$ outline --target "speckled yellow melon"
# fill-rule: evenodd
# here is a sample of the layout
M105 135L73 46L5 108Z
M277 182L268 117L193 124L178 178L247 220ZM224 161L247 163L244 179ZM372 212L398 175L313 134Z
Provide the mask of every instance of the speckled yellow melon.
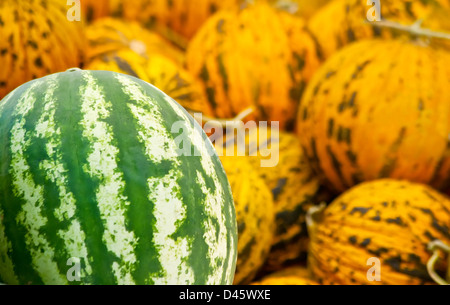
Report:
M179 65L183 65L185 58L184 52L175 46L158 34L144 28L137 22L131 21L127 21L120 19L107 17L96 21L88 26L85 31L88 43L87 55L88 60L92 60L96 57L126 49L130 49L142 56L147 57L151 57L154 53L166 56L174 61Z
M124 19L137 20L141 23L151 27L164 26L179 34L187 39L192 38L205 21L212 15L221 9L225 9L232 8L241 4L243 0L177 0L173 1L163 0L134 0L132 6L125 3L117 5L112 10L122 15Z
M382 28L378 26L376 22L370 22L368 18L374 18L375 14L375 7L368 5L366 0L336 0L329 3L318 11L308 22L308 27L316 38L320 46L324 56L327 58L343 47L353 42L365 39L376 38L381 38L386 39L408 34L407 33L389 28ZM381 19L406 25L411 25L419 20L423 21L423 26L435 30L450 30L445 24L448 20L448 16L450 15L449 4L446 0L430 0L424 1L402 0L380 0Z
M270 253L265 265L266 270L278 270L286 264L290 264L294 261L304 259L308 244L308 238L305 220L306 211L313 205L318 203L316 200L320 186L319 179L315 176L304 155L299 141L296 135L288 132L279 132L275 129L260 126L259 128L250 128L246 135L245 146L239 146L237 137L227 136L225 144L233 143L235 152L247 156L248 161L264 180L271 190L275 205L275 214L276 229Z
M192 113L197 113L199 112L207 114L212 112L209 108L200 86L195 78L194 78L185 70L169 58L160 54L153 54L148 58L138 55L132 50L125 49L117 52L113 52L97 57L86 65L86 69L91 70L104 70L122 73L137 77L157 87L178 102L187 110Z
M431 185L440 190L448 189L450 182L450 148L449 144L450 124L450 78L450 71L447 64L450 60L450 52L407 40L374 40L359 41L341 50L324 63L315 75L304 94L298 114L297 127L298 135L305 153L312 166L329 187L339 193L361 182L384 178L405 179Z
M431 256L427 247L430 242L438 239L448 244L450 240L450 199L425 185L390 179L383 179L361 184L344 193L322 212L311 213L310 229L311 241L308 262L315 279L321 284L377 284L400 285L432 284L433 282L427 271L426 265ZM437 269L441 273L448 268L441 264Z
M274 232L274 205L271 193L264 181L252 167L244 157L228 156L223 156L221 159L230 184L235 202L238 230L238 257L234 284L249 284L254 278L264 263L266 259L270 249Z
M192 113L200 112L210 116L212 112L208 104L200 83L183 67L184 59L184 53L157 34L142 27L139 23L110 18L102 18L87 27L86 34L88 41L88 57L86 68L92 70L105 70L128 74L139 78L152 84L173 98Z
M296 111L305 86L320 64L316 43L305 28L303 20L282 11L277 10L268 4L258 2L254 5L249 5L241 9L222 11L215 15L207 21L190 43L187 52L187 66L189 71L202 80L208 100L217 118L231 118L250 107L254 107L254 113L246 120L270 121L278 121L282 129L292 130L294 124Z
M0 6L0 99L15 88L28 81L50 74L63 71L73 67L78 67L82 61L85 44L82 32L82 22L69 22L67 15L69 7L65 1L51 0L1 0Z

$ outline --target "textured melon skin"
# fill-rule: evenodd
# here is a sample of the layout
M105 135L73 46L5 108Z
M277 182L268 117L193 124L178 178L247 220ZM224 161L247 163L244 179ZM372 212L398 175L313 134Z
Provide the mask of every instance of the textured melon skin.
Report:
M84 67L88 70L106 70L131 75L150 83L158 88L174 99L186 109L192 113L202 113L209 116L213 115L202 89L200 82L184 69L184 53L179 49L175 47L159 35L142 27L139 23L112 18L101 18L86 28L86 34L88 41L88 58Z
M195 1L189 0L179 0L175 1L159 0L139 0L133 5L123 5L121 10L124 18L131 20L137 20L150 26L164 26L174 31L187 39L191 39L202 25L208 18L221 9L230 9L238 6L244 1L240 0L199 0ZM121 6L116 6L116 8Z
M0 100L11 91L25 82L53 73L64 71L69 68L79 66L83 59L84 38L82 32L81 22L70 22L67 18L68 7L65 1L53 0L1 0L0 5L0 61L1 65L0 72Z
M135 20L149 27L159 29L166 28L187 40L193 37L200 27L208 18L219 10L232 8L243 3L243 0L178 0L174 1L168 0L134 0L133 3L119 0L83 0L83 8L85 19L90 21L107 16L116 16L128 20Z
M237 247L237 234L235 212L231 190L219 159L206 136L182 107L156 88L136 78L116 73L101 71L84 71L76 69L29 82L18 88L0 102L0 253L0 281L9 284L231 284L234 276ZM171 127L175 121L190 134L182 138L203 154L186 157L177 153ZM73 256L81 259L80 281L68 282L66 275L69 269L67 262Z
M302 19L276 9L265 3L259 2L241 9L220 11L209 19L190 42L187 50L186 63L188 70L203 82L205 94L216 118L230 119L252 106L254 112L245 120L274 121L279 122L282 129L292 130L295 123L295 114L304 89L321 62L316 43L307 30Z
M362 182L383 178L403 179L431 185L440 190L448 189L450 181L450 152L448 144L448 136L450 132L450 93L445 88L450 87L450 74L445 64L450 61L450 53L411 42L400 40L367 40L354 43L341 50L328 59L315 75L305 91L297 117L297 133L306 155L314 169L331 189L339 193Z
M100 57L113 53L131 49L136 53L145 57L150 57L154 54L163 55L171 59L179 65L183 65L185 56L183 51L173 45L160 35L143 27L142 25L135 21L128 21L116 18L107 17L96 21L85 28L85 34L87 39L88 47L86 53L88 62Z
M131 50L122 50L117 52L113 52L98 57L87 64L85 69L90 70L102 70L122 73L137 77L159 88L164 92L183 106L187 110L191 113L202 113L205 115L212 115L212 111L203 93L201 85L192 75L181 66L176 64L174 61L164 55L155 53L145 57L137 54Z
M360 41L366 39L377 38L390 39L408 35L407 33L388 28L381 28L368 21L368 13L372 8L368 5L366 0L339 0L335 1L331 1L312 16L308 23L308 27L311 31L318 42L325 58L328 58L338 50L356 41ZM448 16L450 13L450 3L446 0L430 0L422 1L400 0L380 0L381 16L382 20L386 20L405 25L411 25L422 19L422 26L437 31L444 31L448 32L449 28L448 23ZM431 43L438 45L444 43L441 41ZM448 44L444 44L448 49Z
M271 190L275 206L274 212L275 218L275 234L272 240L272 247L263 269L268 272L282 269L286 265L291 265L293 261L304 260L309 241L306 226L305 218L307 210L317 203L317 197L319 192L320 182L314 173L303 153L298 139L295 134L286 132L274 132L270 128L261 127L250 129L245 141L245 151L241 148L235 139L235 150L247 155L248 161ZM232 140L227 138L227 142Z
M259 176L257 171L252 168L246 157L222 156L221 160L229 180L233 194L235 205L238 229L238 256L234 284L239 285L249 284L254 279L266 260L270 250L275 229L274 204L270 190L263 179Z
M426 185L391 179L383 179L361 184L345 192L329 205L323 213L315 215L315 223L310 227L311 243L308 259L309 267L316 280L322 284L353 285L377 284L392 285L405 285L434 284L427 271L426 265L431 256L426 246L432 241L438 239L447 244L450 240L450 199ZM369 281L367 274L373 263L367 265L370 258L378 258L381 264L381 282ZM439 267L439 272L445 272L445 264Z

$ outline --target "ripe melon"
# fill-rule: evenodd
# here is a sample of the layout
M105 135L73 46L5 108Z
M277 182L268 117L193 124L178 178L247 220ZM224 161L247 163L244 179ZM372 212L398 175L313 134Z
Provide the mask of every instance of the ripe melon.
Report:
M161 91L145 82L133 77L113 72L72 70L28 82L15 90L0 103L0 282L11 284L228 284L233 282L237 251L237 233L235 213L231 189L220 161L213 147L201 129L180 105ZM71 281L71 262L79 262L79 280ZM179 150L178 141L190 146L195 154L184 154ZM186 133L172 133L172 126L177 126Z

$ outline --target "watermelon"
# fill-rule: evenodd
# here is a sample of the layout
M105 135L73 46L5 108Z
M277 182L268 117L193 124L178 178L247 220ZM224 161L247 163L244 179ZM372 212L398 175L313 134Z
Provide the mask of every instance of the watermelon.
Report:
M72 69L26 83L9 94L0 103L0 281L7 284L118 285L229 285L233 283L237 251L237 234L235 210L230 186L220 161L206 135L189 114L175 101L151 85L134 77L112 72Z

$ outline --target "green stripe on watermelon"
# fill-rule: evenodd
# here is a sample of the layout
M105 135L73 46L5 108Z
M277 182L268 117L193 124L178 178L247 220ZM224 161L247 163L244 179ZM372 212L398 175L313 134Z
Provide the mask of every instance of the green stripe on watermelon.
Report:
M209 247L210 268L217 271L208 278L207 284L212 284L219 281L226 282L232 281L232 273L235 267L235 263L230 262L231 256L225 257L220 255L229 247L233 249L236 245L230 233L235 231L237 226L236 221L232 224L226 219L235 219L234 210L228 205L228 215L223 215L220 210L222 198L233 201L230 185L226 183L226 189L220 181L226 178L221 162L218 158L211 158L207 156L216 156L215 150L205 134L201 128L187 112L170 98L166 96L165 99L170 103L177 114L187 122L191 123L185 126L195 150L195 154L200 156L199 159L201 163L198 168L204 169L204 172L197 170L197 181L206 197L203 201L207 216L203 222L205 232L204 233L205 240ZM222 275L222 280L218 272L223 263L227 268L226 273ZM226 225L233 225L234 229L230 231ZM222 169L217 172L216 168Z
M80 257L86 264L82 270L82 276L86 276L85 271L90 273L91 269L87 261L87 250L84 243L85 237L78 220L74 217L76 209L74 196L67 187L66 169L61 157L61 133L56 122L56 108L58 101L55 94L60 90L56 77L50 77L46 83L41 85L38 91L42 93L37 96L38 101L26 120L30 126L30 133L31 145L25 156L30 166L29 171L36 185L42 186L46 198L44 207L41 214L47 221L44 227L47 233L46 238L51 248L59 250L54 252L54 259L57 263L58 271L67 268L67 257ZM65 274L61 279L61 284L66 284L67 280Z
M41 141L36 143L36 149L29 155L31 160L38 160L40 164L36 164L30 168L39 169L39 173L34 174L35 179L37 184L44 185L45 193L47 194L46 205L46 215L48 220L47 229L54 228L56 230L47 230L49 235L49 239L53 247L62 251L56 251L55 255L60 270L66 267L62 263L65 257L79 257L86 263L82 270L88 273L81 276L86 276L91 273L91 268L88 261L86 245L84 244L85 235L81 228L79 221L75 218L76 206L76 202L73 194L67 186L67 170L62 160L61 142L62 140L61 131L58 127L56 120L56 110L57 100L55 94L60 89L56 77L50 77L48 83L48 87L43 98L44 104L40 108L40 116L37 122L33 141ZM57 230L59 224L64 227ZM47 156L47 157L41 160L41 156Z
M199 153L200 158L194 159L189 156L182 156L178 157L185 166L180 166L184 173L180 178L181 182L180 185L189 185L194 177L188 177L193 175L189 170L183 170L188 168L187 166L206 169L206 176L204 172L201 179L205 179L209 180L208 185L219 188L222 186L218 181L217 174L215 168L221 168L221 162L216 158L213 163L211 158L204 156L215 155L212 145L205 146L208 141L206 136L198 125L195 127L193 118L180 106L171 99L166 96L161 94L161 98L165 99L177 115L173 120L183 124L182 129L189 134L188 138L193 140L193 144L196 152ZM208 227L204 228L205 234L210 233L214 236L214 232L220 231L222 235L220 239L224 241L231 239L231 236L224 236L228 230L223 226L212 227L209 223L203 224ZM134 100L147 99L150 92L142 92L137 88L135 88ZM212 268L217 269L216 265L222 263L227 264L230 262L223 262L212 253L210 254L212 262L210 262ZM209 201L214 201L214 198L223 198L224 194L220 193L212 198L204 198L205 204L201 206L207 207ZM197 208L197 214L195 217L198 219L204 218L205 211L201 210ZM207 283L212 283L217 282L218 278L213 276L209 279L205 279ZM197 255L193 252L190 260L193 264L197 259ZM130 88L134 85L129 83L123 88ZM199 246L203 249L209 245L200 244ZM235 214L229 213L228 218L233 218ZM234 265L230 264L226 266L232 270ZM118 76L123 82L127 82L125 78ZM192 198L201 198L202 194L197 195ZM208 194L208 190L204 189L203 194ZM172 126L166 126L169 131ZM193 197L188 192L187 197ZM187 231L187 235L192 234L192 232ZM159 107L155 103L152 107ZM199 264L198 268L204 268ZM203 187L205 184L201 182L200 183ZM198 240L204 243L203 239ZM214 245L213 249L218 248ZM226 277L221 280L225 281ZM186 192L189 189L185 188ZM229 190L228 194L232 193ZM197 247L192 248L197 250ZM227 177L223 176L222 179ZM232 200L230 197L228 200Z
M73 193L76 201L77 207L75 214L81 225L82 230L87 238L85 242L86 243L89 260L93 275L85 277L86 281L95 282L100 281L105 284L118 284L113 272L112 265L117 259L112 253L108 251L106 244L103 241L104 224L101 220L100 216L100 212L95 199L95 194L98 187L98 181L91 179L89 174L82 168L86 166L87 158L90 153L90 143L83 135L84 128L80 123L83 117L81 100L83 92L79 89L86 85L86 81L80 76L74 77L73 74L81 73L76 71L58 75L58 80L61 90L59 95L62 100L57 107L56 118L58 125L61 129L61 133L65 135L62 139L62 147L66 147L71 149L62 149L62 162L68 166L67 178L69 188ZM64 91L71 92L70 100L63 102L67 95ZM81 261L83 267L87 262ZM98 275L102 275L100 279Z
M0 147L0 155L2 155L2 159L5 163L0 163L0 188L6 191L0 193L0 272L0 282L9 283L13 285L19 284L19 280L14 271L14 266L12 260L8 255L12 250L12 244L9 239L13 234L13 233L6 224L7 220L5 217L4 208L4 203L8 202L7 199L12 196L12 189L4 189L10 185L10 180L7 181L6 174L8 170L7 164L11 162L9 151L10 143L7 135L7 131L12 125L13 121L10 115L12 107L9 101L17 96L21 90L14 90L1 101L0 102L0 122L4 122L0 126L0 143L4 143ZM24 86L22 90L26 87Z
M35 110L35 105L38 101L38 95L34 91L38 92L44 82L40 81L35 81L27 90L18 101L14 113L15 119L15 123L11 130L11 156L10 174L12 178L12 185L13 191L16 197L21 197L23 201L20 211L14 215L14 218L24 233L23 239L31 255L32 259L30 263L41 279L45 282L51 282L57 284L63 284L67 281L58 271L58 265L55 259L55 249L46 236L40 233L48 223L48 219L45 214L45 197L43 185L37 183L33 177L31 163L28 157L29 151L32 151L32 137L35 130L27 128L31 123L26 120L31 120Z
M155 224L153 241L160 255L166 258L162 264L161 272L153 274L149 281L158 284L176 283L179 279L177 269L187 277L187 282L178 282L179 285L194 281L192 269L182 261L193 251L188 248L189 242L184 238L172 239L171 237L177 230L177 225L185 221L186 207L178 196L180 192L178 181L182 174L179 169L181 164L177 158L177 149L174 144L174 140L164 124L163 117L159 120L151 119L161 113L158 103L143 92L137 84L126 77L118 75L116 77L121 84L124 92L134 103L130 103L129 107L137 123L139 131L139 138L144 146L148 160L158 164L162 168L167 170L160 175L148 178L148 189L153 190L149 195L149 201L154 203ZM172 206L165 205L164 202L170 202ZM172 208L177 213L171 213ZM175 268L170 273L170 268Z
M17 224L13 216L18 213L20 206L14 204L12 198L14 197L12 185L12 178L9 174L9 166L12 160L10 150L11 145L10 136L10 131L15 121L15 116L12 115L16 101L21 97L31 84L28 83L10 93L4 100L0 102L1 108L0 116L2 124L0 124L0 143L3 143L0 152L2 156L0 166L0 186L2 190L0 193L0 212L1 216L0 220L0 229L5 235L1 242L0 269L0 281L13 284L19 284L22 279L17 274L23 275L25 274L31 279L39 277L33 268L28 267L31 262L31 257L26 253L22 258L22 264L15 266L9 254L12 252L27 252L22 233L17 228ZM4 213L7 209L8 213ZM14 243L11 241L19 241Z
M112 126L114 134L118 135L116 138L117 146L121 148L118 155L118 163L120 168L127 168L123 172L125 183L124 194L133 204L128 207L127 215L129 219L133 219L133 221L128 222L127 227L135 233L136 237L140 242L135 246L135 252L137 257L146 257L146 259L138 260L133 275L137 282L142 283L155 284L149 278L148 273L157 273L161 268L160 262L158 261L157 250L152 240L153 236L147 233L154 231L156 219L152 212L154 208L154 204L148 201L148 195L150 191L146 177L141 173L158 173L159 166L149 161L145 154L145 150L139 138L139 124L136 123L130 109L132 102L129 96L124 93L122 86L116 78L113 79L114 83L105 94L106 100L112 101L112 111L107 121ZM170 169L172 163L168 162L162 166ZM127 103L120 102L127 101Z
M104 225L103 240L109 252L115 255L116 260L112 263L112 269L118 284L135 284L131 276L136 259L134 251L137 240L133 233L126 229L126 215L127 207L131 204L123 192L125 185L122 172L117 163L117 155L119 150L114 140L115 136L112 132L111 124L104 122L110 117L111 105L105 98L103 94L104 87L100 87L91 73L82 73L87 86L81 88L82 101L81 110L84 116L80 122L84 129L83 136L90 144L90 150L86 162L83 166L83 170L90 175L91 180L97 180L98 184L95 195L101 218Z

